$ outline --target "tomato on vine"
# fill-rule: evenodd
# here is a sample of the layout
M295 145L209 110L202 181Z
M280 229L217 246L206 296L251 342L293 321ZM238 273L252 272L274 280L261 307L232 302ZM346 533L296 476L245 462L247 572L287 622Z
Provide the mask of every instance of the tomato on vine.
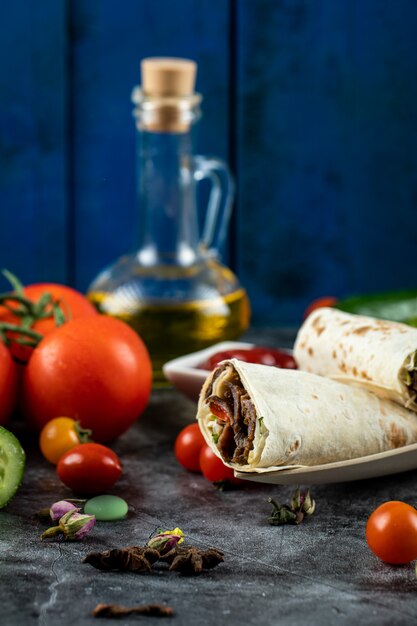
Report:
M15 407L17 396L18 377L16 364L13 360L8 350L0 340L0 424L6 424Z
M90 441L91 430L86 429L82 429L76 420L66 417L57 417L46 423L41 432L39 442L40 448L43 455L50 463L57 464L61 457L68 451L81 443L85 443Z
M73 319L83 317L97 316L98 312L88 299L82 293L68 286L54 283L39 283L23 286L15 276L7 271L2 271L12 286L12 290L0 295L0 332L4 343L8 346L13 357L17 362L26 363L29 359L33 350L43 337L47 335L61 325Z
M135 331L122 321L102 315L94 317L83 317L67 323L48 334L34 351L24 371L22 389L22 411L31 426L40 431L48 421L59 415L66 416L79 421L82 427L92 430L92 440L102 443L110 442L127 430L143 412L151 394L152 370L150 358L145 345Z

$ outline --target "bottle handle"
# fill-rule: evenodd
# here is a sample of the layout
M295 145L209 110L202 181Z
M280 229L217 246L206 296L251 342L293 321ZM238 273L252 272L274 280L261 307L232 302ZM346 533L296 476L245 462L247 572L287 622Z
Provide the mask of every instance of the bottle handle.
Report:
M216 256L220 254L226 238L232 207L235 191L235 185L233 177L226 163L219 159L199 155L194 157L194 179L199 182L207 178L211 183L212 187L210 192L204 224L200 241L200 245L204 251Z

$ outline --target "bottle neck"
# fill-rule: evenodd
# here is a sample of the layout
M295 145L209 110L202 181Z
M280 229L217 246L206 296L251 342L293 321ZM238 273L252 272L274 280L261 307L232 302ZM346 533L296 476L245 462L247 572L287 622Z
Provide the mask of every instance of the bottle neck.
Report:
M180 133L150 132L140 129L138 140L138 173L139 237L138 257L142 265L150 266L162 264L188 266L197 260L199 242L195 193L193 157L193 133L191 127L188 131Z

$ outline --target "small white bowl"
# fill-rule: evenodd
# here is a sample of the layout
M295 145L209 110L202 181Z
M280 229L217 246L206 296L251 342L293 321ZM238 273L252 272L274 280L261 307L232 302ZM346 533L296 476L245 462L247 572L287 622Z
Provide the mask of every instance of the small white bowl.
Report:
M217 353L226 350L241 348L246 349L254 347L255 344L243 342L232 342L228 341L215 344L205 349L176 358L164 364L163 371L165 376L176 388L193 401L197 401L202 386L210 371L198 367L205 362L208 358Z

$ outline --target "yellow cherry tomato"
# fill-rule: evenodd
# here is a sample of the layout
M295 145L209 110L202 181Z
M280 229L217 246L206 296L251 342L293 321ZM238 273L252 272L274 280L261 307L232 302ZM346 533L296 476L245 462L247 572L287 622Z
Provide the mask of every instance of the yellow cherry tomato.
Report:
M79 444L89 441L88 436L92 432L80 429L76 421L67 417L57 417L46 423L41 432L39 442L40 448L43 455L47 460L53 464L57 464L61 457L68 451Z

